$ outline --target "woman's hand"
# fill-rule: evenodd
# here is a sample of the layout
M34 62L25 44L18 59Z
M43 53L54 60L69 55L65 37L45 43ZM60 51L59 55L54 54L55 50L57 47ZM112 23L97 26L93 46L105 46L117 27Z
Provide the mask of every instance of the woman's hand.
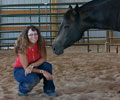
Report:
M44 70L43 75L47 80L52 80L52 75L48 72Z
M32 72L34 66L30 65L25 69L25 76L26 76Z

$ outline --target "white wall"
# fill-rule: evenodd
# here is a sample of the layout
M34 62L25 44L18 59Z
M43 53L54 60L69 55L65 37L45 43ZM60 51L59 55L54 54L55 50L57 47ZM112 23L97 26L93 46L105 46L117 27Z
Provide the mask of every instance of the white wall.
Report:
M1 23L27 23L31 22L35 23L39 21L39 17L37 16L32 16L30 21L30 17L3 17L1 21ZM28 4L43 3L48 3L51 1L49 0L0 0L0 2L2 5L13 4ZM17 38L18 37L20 33L2 33L1 36L3 38L9 38L13 37ZM41 22L45 22L47 21L45 20L50 21L50 18L43 16L41 16L40 20ZM13 43L16 41L10 40L2 40L2 43L6 43L11 42L9 43ZM21 7L24 8L39 8L36 6L34 7ZM5 10L19 10L17 9L2 9ZM43 7L39 7L42 8L47 8L45 6ZM21 8L19 7L12 7L15 8ZM23 25L26 26L28 25ZM14 24L13 26L15 26ZM22 26L21 24L20 26Z
M27 4L40 3L46 3L47 1L47 3L51 0L2 0L2 4Z
M120 32L116 31L114 31L114 37L120 37Z
M92 0L58 0L58 2L66 2L64 3L71 2L87 2Z

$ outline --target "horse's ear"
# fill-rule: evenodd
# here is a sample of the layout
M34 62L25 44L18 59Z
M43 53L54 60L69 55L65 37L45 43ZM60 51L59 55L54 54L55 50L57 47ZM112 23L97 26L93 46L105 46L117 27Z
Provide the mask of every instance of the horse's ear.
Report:
M73 11L72 12L73 15L75 15L79 12L79 8L77 3Z
M75 10L76 11L80 10L79 9L78 3L77 5L76 3Z
M70 10L73 9L71 5L69 5L69 8Z

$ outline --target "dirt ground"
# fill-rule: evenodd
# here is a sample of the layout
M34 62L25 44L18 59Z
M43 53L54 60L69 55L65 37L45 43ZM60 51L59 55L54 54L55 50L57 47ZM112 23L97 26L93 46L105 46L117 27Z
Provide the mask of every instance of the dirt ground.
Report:
M13 73L13 69L12 67L14 63L16 56L13 52L13 50L5 50L0 51L0 100L120 100L120 95L117 93L120 89L120 51L117 55L115 52L115 49L113 49L113 52L109 53L104 53L104 48L100 49L100 53L96 53L95 49L96 47L92 48L95 50L93 50L89 53L87 53L87 47L81 47L77 46L75 47L71 47L65 50L64 54L57 56L52 52L51 47L47 47L48 61L48 62L52 63L53 67L53 74L54 82L56 87L56 91L59 95L59 97L53 98L54 97L49 97L44 94L42 90L43 84L43 80L30 92L28 97L19 97L17 94L18 90L17 89L18 83L14 80Z

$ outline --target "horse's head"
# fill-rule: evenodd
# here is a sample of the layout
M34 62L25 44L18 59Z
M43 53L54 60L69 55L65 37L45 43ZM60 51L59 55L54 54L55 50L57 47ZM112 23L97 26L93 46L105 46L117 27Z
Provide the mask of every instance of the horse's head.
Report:
M60 29L56 37L52 46L53 48L54 53L58 55L62 54L65 48L69 47L70 46L75 42L79 40L82 36L83 33L81 29L80 28L80 14L78 5L77 4L75 8L73 8L70 6L69 5L69 10L64 14L63 21L61 24Z

